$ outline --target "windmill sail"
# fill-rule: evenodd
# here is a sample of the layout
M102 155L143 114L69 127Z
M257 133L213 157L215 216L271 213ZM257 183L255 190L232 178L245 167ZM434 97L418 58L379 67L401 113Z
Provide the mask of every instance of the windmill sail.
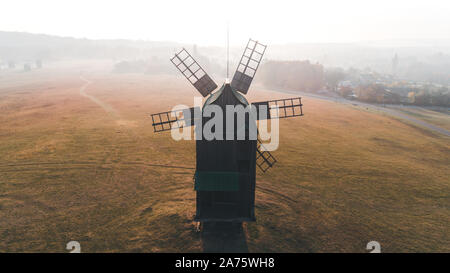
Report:
M264 54L266 47L257 41L250 39L244 51L232 80L231 85L233 88L245 94L247 94L249 88L257 70Z
M152 125L154 129L154 132L168 131L169 130L174 129L191 126L195 125L195 112L199 112L202 110L198 107L193 107L191 108L183 109L175 111L171 111L154 114L151 114L152 120L153 121Z
M258 136L256 154L257 152L256 159L256 164L260 169L261 171L265 172L270 168L274 166L274 165L277 161L272 155L269 151L262 150L261 148L263 145L261 141Z
M209 76L204 70L187 51L183 48L180 52L175 54L171 61L177 68L189 81L202 95L203 97L207 96L218 87L217 85Z
M293 98L274 100L252 103L252 105L256 108L257 116L257 120L269 119L284 118L292 117L303 116L302 104L300 96L296 98ZM265 115L261 114L265 111Z

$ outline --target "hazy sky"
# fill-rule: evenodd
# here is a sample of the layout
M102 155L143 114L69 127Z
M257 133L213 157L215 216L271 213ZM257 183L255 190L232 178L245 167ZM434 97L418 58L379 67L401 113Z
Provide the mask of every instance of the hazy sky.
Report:
M229 22L231 44L242 44L250 37L269 43L308 42L349 42L373 40L408 39L450 39L450 0L424 0L420 1L384 0L369 1L359 0L328 0L288 1L279 0L269 1L245 1L241 0L213 1L198 1L194 0L174 1L165 0L155 1L141 1L129 0L123 1L63 0L1 0L0 30L11 31L18 31L100 39L107 38L141 39L150 40L170 40L207 45L225 45L227 22Z

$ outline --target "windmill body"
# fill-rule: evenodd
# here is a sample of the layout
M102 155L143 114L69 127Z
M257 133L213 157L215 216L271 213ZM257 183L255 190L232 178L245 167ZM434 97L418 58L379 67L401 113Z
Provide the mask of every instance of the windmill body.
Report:
M226 140L226 134L225 130L221 132L223 140L205 140L207 139L196 140L196 162L195 185L197 205L195 220L203 222L210 221L254 221L255 180L256 172L256 156L257 140L251 140L249 137L249 122L252 122L247 115L246 119L245 128L237 128L237 120L233 114L235 128L233 130L235 134L234 140ZM204 110L210 105L219 105L225 114L222 118L227 119L226 110L227 105L237 105L248 106L247 100L233 89L230 84L224 84L217 92L214 98L207 100L203 106ZM245 130L246 134L245 140L236 140L238 130ZM203 125L211 118L203 117Z
M223 114L223 124L227 124L227 118L233 119L234 128L215 128L216 132L223 137L212 139L203 138L196 139L196 171L194 177L194 188L196 192L196 213L195 220L201 222L234 222L255 221L254 206L255 202L256 172L257 166L263 173L275 165L276 161L269 151L265 150L258 136L256 120L303 116L301 98L292 98L258 102L250 104L245 97L264 54L266 47L258 42L250 39L245 49L231 83L225 83L217 90L217 85L203 69L184 48L170 60L177 68L199 92L206 100L201 109L195 107L179 110L152 114L153 126L155 133L190 126L196 126L196 130L201 129L197 122L201 121L202 126L214 117L203 114L210 107L220 107ZM245 114L245 122L241 123L237 122L237 114L233 112L227 116L228 106L241 106L256 110ZM230 140L227 136L228 130L232 130L234 137ZM201 118L197 119L195 113L202 113ZM240 139L236 136L240 133L246 136Z

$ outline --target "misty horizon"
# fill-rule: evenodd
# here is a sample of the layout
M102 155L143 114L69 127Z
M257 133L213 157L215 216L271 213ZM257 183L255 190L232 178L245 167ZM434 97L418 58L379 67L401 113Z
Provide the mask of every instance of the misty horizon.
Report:
M119 2L103 1L67 1L63 2L48 0L33 2L19 0L5 4L5 11L0 20L2 30L45 34L68 37L108 40L124 39L128 40L177 41L184 43L208 46L220 46L227 43L227 26L230 31L230 44L239 45L250 36L270 44L313 43L354 43L372 41L411 40L433 40L447 39L450 28L450 4L446 1L436 0L426 1L390 1L384 0L369 4L354 0L336 1L323 0L312 3L295 1L279 1L275 4L269 1L229 1L225 3L206 1L169 1L157 4L134 1Z
M271 46L320 45L354 45L374 47L429 47L427 46L435 47L450 47L450 37L446 38L408 38L368 40L362 40L343 42L332 42L310 41L306 42L294 41L270 43ZM194 45L202 47L212 47L227 48L227 43L219 44L206 44L194 42L188 42L180 41L175 38L162 40L148 38L142 39L135 39L122 37L110 38L97 38L81 36L76 36L64 35L40 32L9 30L0 29L0 32L14 34L29 34L39 36L48 37L65 38L78 40L101 41L122 41L150 43L171 43L183 45ZM241 41L235 41L235 43L230 43L230 47L242 47L242 43L247 42L248 38L258 38L249 36ZM227 36L225 32L223 36ZM229 36L233 36L231 32Z

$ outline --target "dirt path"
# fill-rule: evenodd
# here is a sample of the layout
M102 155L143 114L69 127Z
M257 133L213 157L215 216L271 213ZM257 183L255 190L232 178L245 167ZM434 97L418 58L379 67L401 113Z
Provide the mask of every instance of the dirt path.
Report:
M115 118L119 119L120 117L119 113L111 106L105 103L93 96L86 93L86 89L92 82L89 80L88 80L82 76L80 76L80 79L86 83L80 88L80 95L81 95L89 99L101 107L108 113L115 117Z

